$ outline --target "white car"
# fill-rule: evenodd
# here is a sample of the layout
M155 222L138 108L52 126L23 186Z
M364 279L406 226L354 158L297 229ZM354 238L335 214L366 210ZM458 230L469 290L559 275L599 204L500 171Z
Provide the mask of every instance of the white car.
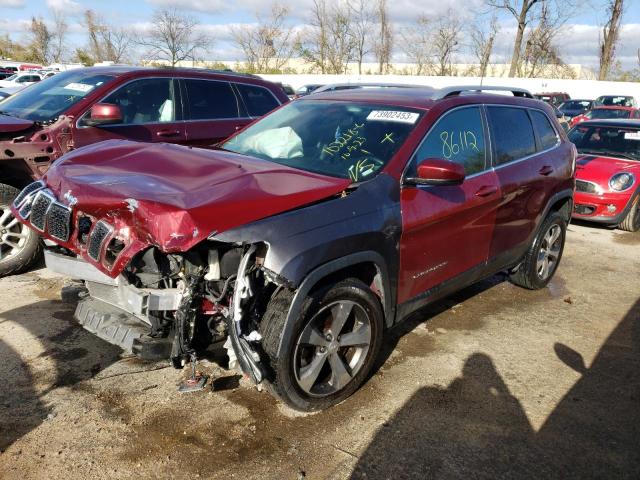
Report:
M22 85L24 86L41 81L44 78L40 74L32 72L19 72L3 80L0 80L0 88L11 87L18 85Z

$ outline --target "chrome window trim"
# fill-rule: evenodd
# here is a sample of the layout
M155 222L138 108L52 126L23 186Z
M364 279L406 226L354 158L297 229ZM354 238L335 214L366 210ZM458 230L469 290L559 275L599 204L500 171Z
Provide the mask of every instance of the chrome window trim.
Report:
M552 122L550 122L555 132L558 139L557 143L553 146L543 150L538 151L537 148L536 133L533 124L529 115L528 115L530 119L536 150L535 152L526 156L522 157L499 164L495 164L492 153L492 168L494 171L506 166L516 164L534 157L549 152L561 145L561 141L558 135L558 132ZM548 117L542 109L530 107L526 107L514 105L496 104L485 104L485 107L502 107L526 110L534 110L542 112L548 119ZM488 115L487 118L487 126L491 134L491 128L488 121Z
M466 176L465 179L474 177L478 175L483 174L491 170L491 161L487 162L488 159L491 160L491 150L487 151L487 146L486 137L488 125L485 126L486 119L483 113L483 104L469 104L461 105L445 111L427 131L423 136L420 142L411 154L403 170L401 177L401 185L404 185L407 177L407 172L415 158L417 153L433 130L443 118L453 112L464 109L471 108L479 108L481 120L483 123L483 134L485 137L485 167L482 171ZM439 185L419 185L425 187L430 187L437 186ZM429 110L425 110L425 119L428 114ZM418 185L410 185L413 187Z
M267 91L275 100L278 106L284 105L282 104L284 103L280 101L271 90L263 86L250 83L242 82L231 82L237 85L244 85L253 87L260 88ZM240 91L238 89L239 100L242 101L245 108L247 114L250 115L248 118L253 119L257 119L263 116L251 116L251 112L249 111L248 107L245 102Z
M162 79L177 80L181 77L163 76L151 76L147 77L140 77L131 79L121 84L103 96L98 100L92 103L86 111L79 116L75 123L75 129L98 128L90 125L80 125L80 123L89 112L90 114L91 107L98 103L102 103L109 96L127 85L137 81L152 79ZM176 120L168 122L151 122L131 124L130 123L112 124L106 125L109 127L136 126L147 125L163 125L183 122L183 120Z

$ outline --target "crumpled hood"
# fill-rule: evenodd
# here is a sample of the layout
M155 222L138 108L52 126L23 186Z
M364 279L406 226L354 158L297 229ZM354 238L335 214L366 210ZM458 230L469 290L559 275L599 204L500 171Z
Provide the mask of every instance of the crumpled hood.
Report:
M262 160L222 151L214 151L167 144L145 144L127 141L111 140L86 147L70 153L54 164L45 177L46 184L62 202L75 204L74 209L115 224L135 229L137 240L155 245L167 252L185 251L206 238L213 232L219 232L314 202L339 193L350 184L349 180L329 177L303 171Z
M33 121L26 120L7 115L0 115L0 133L14 133L29 129L34 123Z
M582 155L577 158L576 165L577 163L576 177L577 179L590 181L599 184L606 190L609 188L608 183L611 177L616 173L627 171L632 172L637 176L640 174L640 161L636 161L610 157L591 155Z

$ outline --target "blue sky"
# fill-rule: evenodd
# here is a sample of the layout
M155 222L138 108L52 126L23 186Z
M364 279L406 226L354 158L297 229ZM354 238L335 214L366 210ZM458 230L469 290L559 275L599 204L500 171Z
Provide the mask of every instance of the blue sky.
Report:
M148 22L155 8L175 5L196 17L214 38L213 46L206 56L208 60L225 59L229 60L240 59L240 55L230 40L228 24L254 23L256 11L267 11L272 3L268 0L168 0L0 0L0 35L7 33L16 40L23 38L26 23L32 15L50 18L50 8L64 8L70 15L68 21L72 26L68 42L74 47L82 46L86 41L79 22L83 11L91 8L111 24L138 27ZM569 63L578 63L593 67L597 64L598 24L605 19L601 5L605 0L589 0L582 3L580 9L567 26L558 42L563 58ZM390 0L389 5L391 17L398 31L420 13L433 16L450 8L459 14L463 21L470 22L480 12L486 10L482 0ZM617 51L619 59L625 68L637 67L637 51L640 46L640 0L627 0L623 20L625 24ZM503 15L500 19L502 31L496 46L496 61L506 60L510 52L515 21ZM290 23L300 26L304 25L306 13L310 0L280 0L281 4L290 5L293 16ZM394 53L397 61L402 60L402 51Z

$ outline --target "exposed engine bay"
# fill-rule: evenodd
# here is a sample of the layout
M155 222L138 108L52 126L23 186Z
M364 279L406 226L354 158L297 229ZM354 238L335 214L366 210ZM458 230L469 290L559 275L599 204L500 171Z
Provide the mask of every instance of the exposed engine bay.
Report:
M95 270L92 275L85 275L84 282L91 296L79 301L78 312L84 308L83 302L104 302L123 311L140 324L147 323L147 337L170 344L170 361L175 368L182 368L210 345L224 340L231 368L238 362L243 372L259 384L265 376L260 362L260 341L259 324L268 303L278 286L263 266L267 248L265 244L237 245L208 241L185 253L169 254L162 252L156 247L151 247L135 256L115 281L103 275L92 266L63 250L46 253L47 265L55 271L78 278L78 263L83 263L82 269ZM110 335L107 339L104 334L100 336L127 349L127 344Z

